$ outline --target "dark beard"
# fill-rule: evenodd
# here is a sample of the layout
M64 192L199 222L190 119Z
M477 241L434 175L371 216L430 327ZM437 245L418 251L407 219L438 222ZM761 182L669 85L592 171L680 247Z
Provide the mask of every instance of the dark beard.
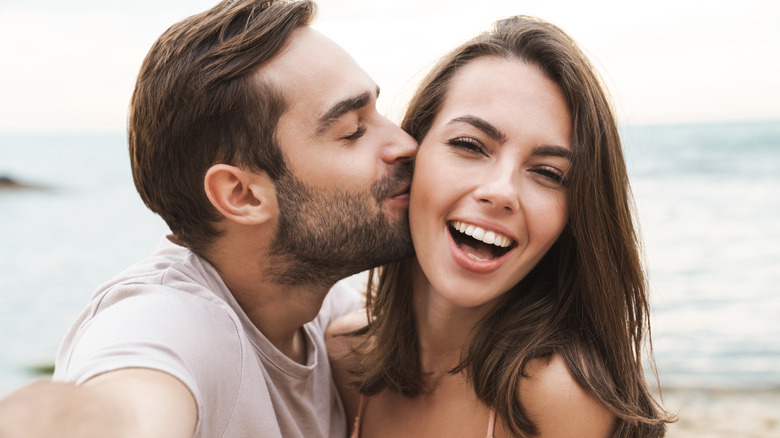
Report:
M272 280L280 284L309 285L331 285L341 279L373 267L409 256L413 252L407 214L391 222L381 210L382 202L410 181L411 165L398 166L393 175L375 184L370 193L350 193L345 191L321 192L308 187L288 172L276 181L276 190L280 214L277 229L271 245L271 264L264 270Z

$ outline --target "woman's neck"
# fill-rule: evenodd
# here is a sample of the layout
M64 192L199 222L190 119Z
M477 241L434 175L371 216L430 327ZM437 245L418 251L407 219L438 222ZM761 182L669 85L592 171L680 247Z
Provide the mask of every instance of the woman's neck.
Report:
M472 330L489 310L490 306L483 306L472 308L466 308L454 305L439 295L424 275L419 265L415 264L413 270L414 307L420 346L420 357L423 373L430 373L434 381L460 364L471 340Z

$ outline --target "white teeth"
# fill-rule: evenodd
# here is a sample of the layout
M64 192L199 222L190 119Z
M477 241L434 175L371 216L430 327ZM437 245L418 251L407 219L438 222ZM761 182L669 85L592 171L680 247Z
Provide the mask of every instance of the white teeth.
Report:
M473 260L478 261L486 261L489 259L483 259L472 254L467 254L467 256Z
M493 231L487 231L480 227L462 222L458 221L452 221L450 225L455 229L462 233L472 237L485 243L495 245L501 247L509 247L514 241L508 237ZM471 257L476 260L477 258Z

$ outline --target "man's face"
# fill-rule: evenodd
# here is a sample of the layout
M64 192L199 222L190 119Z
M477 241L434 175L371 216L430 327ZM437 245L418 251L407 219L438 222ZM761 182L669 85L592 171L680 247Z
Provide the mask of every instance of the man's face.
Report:
M307 26L293 32L286 48L263 68L263 76L281 87L287 103L287 109L280 119L275 133L288 165L288 172L275 183L280 213L277 230L272 246L272 261L267 270L278 282L291 284L328 284L363 270L407 256L412 252L407 217L409 184L411 179L411 159L416 149L416 142L394 124L378 113L375 106L379 88L344 50L330 40Z

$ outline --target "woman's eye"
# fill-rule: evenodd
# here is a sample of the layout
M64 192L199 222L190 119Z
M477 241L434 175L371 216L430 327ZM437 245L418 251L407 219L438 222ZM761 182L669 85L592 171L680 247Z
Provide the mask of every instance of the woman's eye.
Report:
M478 153L484 155L486 155L483 145L478 141L472 138L468 137L459 137L448 140L447 143L452 146L472 153Z
M559 185L565 185L566 182L564 173L557 169L553 167L547 166L537 167L533 172Z
M344 140L354 141L360 138L365 134L366 130L367 129L363 126L358 126L357 130L353 133L345 137L344 136Z

